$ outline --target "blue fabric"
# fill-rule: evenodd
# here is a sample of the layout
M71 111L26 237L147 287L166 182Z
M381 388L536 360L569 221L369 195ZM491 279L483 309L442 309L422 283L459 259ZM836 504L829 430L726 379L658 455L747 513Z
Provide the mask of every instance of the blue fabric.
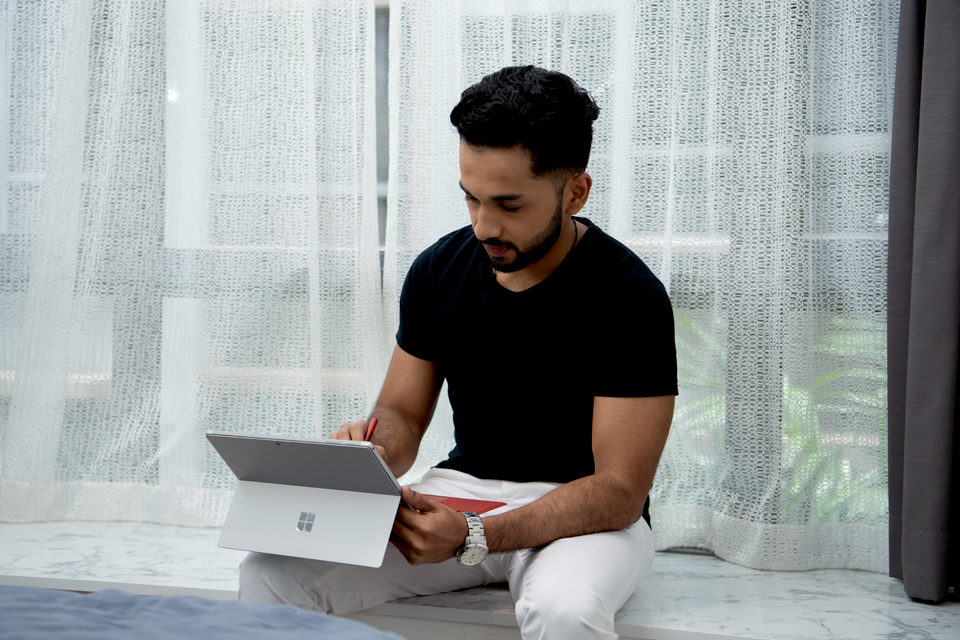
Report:
M83 640L107 640L136 638L140 640L188 638L211 640L278 640L316 638L335 640L401 640L399 636L383 632L366 625L288 606L219 601L190 596L138 596L115 590L107 590L87 595L26 587L0 587L0 640L48 639Z

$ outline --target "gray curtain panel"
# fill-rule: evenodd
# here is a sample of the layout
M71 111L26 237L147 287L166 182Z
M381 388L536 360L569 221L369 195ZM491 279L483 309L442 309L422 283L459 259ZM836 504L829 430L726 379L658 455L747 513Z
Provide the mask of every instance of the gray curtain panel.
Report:
M890 575L902 579L906 593L914 599L938 602L950 597L960 578L960 430L958 426L958 344L960 340L960 36L960 3L956 0L902 0L901 8L892 136L888 284L889 486L890 510Z

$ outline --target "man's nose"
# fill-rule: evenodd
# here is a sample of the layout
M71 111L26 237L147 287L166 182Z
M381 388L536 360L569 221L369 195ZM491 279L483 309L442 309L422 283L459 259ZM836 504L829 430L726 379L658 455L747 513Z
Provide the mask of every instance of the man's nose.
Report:
M499 238L501 231L498 212L494 211L491 206L482 204L477 207L474 228L475 236L482 241Z

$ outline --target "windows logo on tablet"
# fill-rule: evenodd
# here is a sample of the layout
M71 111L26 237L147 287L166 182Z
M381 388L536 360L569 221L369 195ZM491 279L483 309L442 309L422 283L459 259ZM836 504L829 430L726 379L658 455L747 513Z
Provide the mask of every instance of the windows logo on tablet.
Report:
M311 532L315 521L316 515L315 513L305 511L300 513L299 520L297 524L297 529L302 532Z

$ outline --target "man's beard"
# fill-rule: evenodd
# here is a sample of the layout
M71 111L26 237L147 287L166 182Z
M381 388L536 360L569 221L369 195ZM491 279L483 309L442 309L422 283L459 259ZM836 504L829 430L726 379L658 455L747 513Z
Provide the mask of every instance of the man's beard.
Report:
M482 241L489 246L505 246L513 249L516 253L515 259L508 263L504 263L498 259L488 257L494 270L506 273L511 273L521 270L543 258L556 243L560 236L562 228L562 207L559 203L547 227L532 240L529 247L521 250L511 243L493 239Z

